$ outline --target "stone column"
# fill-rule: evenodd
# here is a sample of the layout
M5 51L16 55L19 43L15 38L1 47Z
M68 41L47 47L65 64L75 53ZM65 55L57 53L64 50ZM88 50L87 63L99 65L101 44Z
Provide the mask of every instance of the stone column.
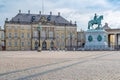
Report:
M118 42L117 38L118 40L117 35L118 34L115 34L115 44L114 48L117 48L118 44L117 40Z

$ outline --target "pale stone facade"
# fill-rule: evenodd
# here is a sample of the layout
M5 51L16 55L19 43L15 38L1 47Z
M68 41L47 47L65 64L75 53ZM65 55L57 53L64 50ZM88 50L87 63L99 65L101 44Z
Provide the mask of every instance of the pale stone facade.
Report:
M108 33L108 41L109 47L114 48L120 49L120 29L106 29L106 30Z
M5 46L4 43L4 31L3 28L2 30L0 26L0 51L3 50L4 46Z
M6 50L37 50L40 41L40 45L41 49L45 50L52 49L64 49L68 47L74 48L73 47L77 46L77 29L76 22L73 24L62 17L61 17L59 12L58 15L52 15L51 11L50 14L51 15L42 15L41 13L37 14L30 14L30 10L29 13L21 13L21 11L19 11L19 13L9 21L6 18L5 25L5 30ZM42 26L41 27L40 31L38 30L38 26Z
M77 32L77 44L78 48L83 48L85 44L85 31L81 30L82 31Z

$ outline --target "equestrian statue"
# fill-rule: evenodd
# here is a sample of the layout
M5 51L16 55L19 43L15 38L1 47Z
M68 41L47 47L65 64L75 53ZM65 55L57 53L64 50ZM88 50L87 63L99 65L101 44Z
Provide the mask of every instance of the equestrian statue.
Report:
M95 24L99 25L95 28L95 30L102 29L101 19L102 21L103 19L103 15L102 15L98 17L96 13L95 14L94 19L89 21L88 24L88 29L94 29L93 26Z

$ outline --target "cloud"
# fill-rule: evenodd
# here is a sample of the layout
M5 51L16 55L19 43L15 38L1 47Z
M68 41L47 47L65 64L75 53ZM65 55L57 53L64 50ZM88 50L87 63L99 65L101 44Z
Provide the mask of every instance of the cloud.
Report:
M50 11L57 15L59 11L60 13L61 11L61 15L69 21L72 20L73 24L76 20L78 25L78 30L82 29L87 30L87 25L89 20L93 18L95 12L96 13L99 15L104 15L103 26L105 22L108 22L109 26L113 28L120 28L120 23L119 25L120 17L120 9L119 11L120 5L120 1L118 0L96 0L98 1L92 0L44 0L44 14L49 14ZM18 12L19 8L20 9L25 13L29 10L31 10L31 13L39 13L39 11L42 11L42 0L0 0L0 19L1 19L0 23L3 27L5 19L7 16L10 19L15 16Z
M110 24L108 25L112 28L120 28L120 11L113 11L109 10L111 11L107 11L103 14L105 14L104 22L106 22Z

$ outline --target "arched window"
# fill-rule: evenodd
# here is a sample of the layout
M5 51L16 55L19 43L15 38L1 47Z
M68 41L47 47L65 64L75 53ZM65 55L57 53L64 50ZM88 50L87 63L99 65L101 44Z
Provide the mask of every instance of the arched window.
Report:
M50 44L52 50L53 48L54 50L54 42L52 40Z

